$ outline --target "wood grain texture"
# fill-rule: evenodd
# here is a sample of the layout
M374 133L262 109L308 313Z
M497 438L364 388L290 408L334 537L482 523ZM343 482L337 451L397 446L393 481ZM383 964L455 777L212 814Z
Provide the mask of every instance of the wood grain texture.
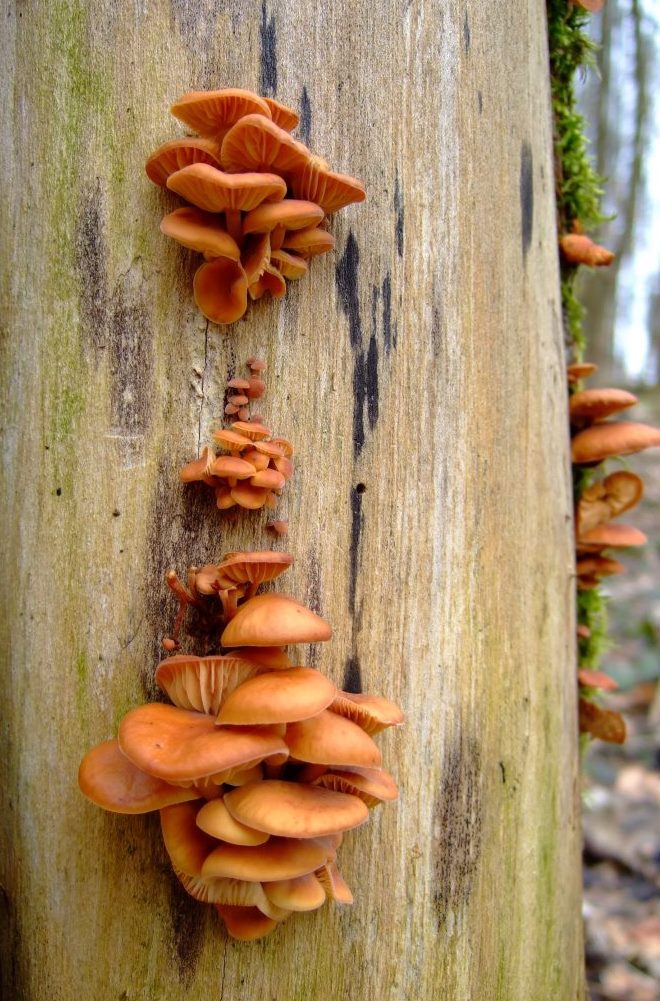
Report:
M3 986L7 997L28 1001L196 999L566 1001L582 997L573 599L567 422L559 307L544 9L539 0L522 3L336 0L325 2L166 0L27 0L3 5L2 61L12 80L1 107L3 173L10 198L2 206L4 327L2 344L4 660L8 666L2 699L5 829L2 851ZM375 811L368 826L347 836L340 860L357 904L295 918L261 944L228 942L211 911L186 898L170 874L155 817L109 816L82 799L76 787L77 764L87 747L113 734L124 711L154 694L153 670L174 614L162 573L266 543L261 515L228 526L215 510L210 492L179 486L176 470L200 452L222 410L224 382L254 352L268 358L267 423L297 444L298 468L280 509L297 562L280 586L332 620L336 639L301 655L337 680L397 699L408 714L405 729L379 737L386 764L401 782L400 803ZM142 166L150 150L181 131L166 109L185 90L223 86L257 88L303 110L302 135L337 168L364 180L369 199L334 218L337 253L318 260L281 303L261 302L228 331L205 324L191 301L195 257L159 235L158 221L178 200L147 183Z

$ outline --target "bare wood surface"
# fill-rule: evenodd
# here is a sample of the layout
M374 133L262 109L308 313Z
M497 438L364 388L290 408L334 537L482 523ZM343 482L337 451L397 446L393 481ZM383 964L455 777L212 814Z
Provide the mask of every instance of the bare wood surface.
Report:
M570 517L565 395L557 281L544 9L540 4L331 1L274 2L30 0L3 5L2 62L11 77L1 108L3 174L9 197L2 209L4 327L1 372L5 469L3 492L3 763L2 929L4 994L24 1001L218 999L565 1001L582 996ZM297 559L280 588L319 609L336 628L333 643L301 653L340 684L347 680L400 701L409 719L405 729L379 737L386 765L399 779L402 797L345 840L340 861L357 903L293 919L262 943L242 946L226 939L212 911L186 898L170 874L155 817L113 817L85 802L75 786L79 759L91 745L113 734L124 711L153 694L153 670L175 611L163 588L163 571L219 558L225 550L266 545L261 515L228 527L203 489L180 487L176 470L200 451L222 409L224 380L253 352L267 357L269 390L263 409L271 428L296 442L298 465L279 512L292 523L287 544ZM263 301L228 331L207 325L193 307L190 284L197 260L158 233L159 218L179 201L148 184L142 166L152 148L181 131L166 109L185 90L222 86L246 86L304 109L303 137L335 167L365 181L369 200L336 216L337 253L320 259L279 305Z

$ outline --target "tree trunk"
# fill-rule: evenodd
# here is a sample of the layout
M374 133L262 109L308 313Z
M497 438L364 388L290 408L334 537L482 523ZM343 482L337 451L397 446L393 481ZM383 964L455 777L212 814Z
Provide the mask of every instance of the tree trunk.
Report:
M7 246L2 300L9 303L1 369L6 464L3 551L8 686L3 696L4 826L2 869L6 996L27 1001L221 999L560 1001L582 997L582 978L571 518L564 367L558 284L544 6L341 0L320 5L199 0L146 3L29 0L5 5L2 59L14 80L3 101L2 149L12 202L0 221ZM331 644L301 651L302 662L401 702L408 724L379 738L386 765L399 779L402 797L345 840L340 861L357 903L294 918L262 942L246 946L227 939L212 910L187 899L170 873L156 818L108 815L84 800L75 785L79 759L91 745L114 734L123 712L154 694L153 671L175 610L162 580L166 569L210 562L231 549L268 547L261 514L227 523L203 488L181 487L176 471L200 452L222 410L224 383L254 353L268 359L267 423L297 446L298 468L281 504L296 562L280 588L319 609L335 626ZM142 168L149 151L181 131L167 109L187 89L249 87L305 110L302 136L337 169L364 179L369 199L332 219L337 254L320 258L281 302L261 301L229 329L206 324L192 303L191 278L199 259L160 235L158 220L179 201L149 184Z

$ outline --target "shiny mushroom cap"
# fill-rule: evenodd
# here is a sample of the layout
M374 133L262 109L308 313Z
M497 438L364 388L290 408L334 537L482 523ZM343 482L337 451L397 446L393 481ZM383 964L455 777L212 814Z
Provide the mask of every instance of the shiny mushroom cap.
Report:
M345 831L358 826L368 820L368 809L365 803L358 797L316 786L277 780L267 780L235 789L225 795L224 801L231 815L241 823L273 835L290 838L307 839Z
M378 733L388 727L401 725L404 721L404 713L396 704L380 696L368 694L361 694L338 691L335 699L329 707L331 711L351 720L359 726L367 733L371 735Z
M320 227L316 226L286 234L282 244L283 249L294 251L302 257L309 257L323 254L333 249L335 245L335 240L331 233Z
M281 128L270 119L260 114L251 114L242 118L228 131L222 142L220 159L224 170L238 172L254 172L271 171L286 176L296 169L302 169L312 155L305 145L292 138L286 130Z
M629 422L608 422L593 425L578 433L572 440L572 461L577 464L597 463L613 456L632 454L650 447L660 445L660 430L647 425Z
M226 699L219 712L217 722L223 725L261 725L292 722L315 716L330 705L336 693L334 683L313 668L295 667L259 675L245 682Z
M358 797L366 804L368 808L372 808L383 802L396 800L398 796L398 790L395 780L389 773L382 769L366 769L341 770L332 768L314 780L313 784L335 791L349 794Z
M648 541L646 535L635 527L621 524L614 524L608 523L599 525L580 536L577 542L577 553L597 553L606 548L623 548L644 545Z
M83 794L95 804L108 811L127 814L141 814L198 798L200 793L193 789L186 789L172 785L141 770L120 750L117 739L106 741L94 747L84 757L79 768L78 783Z
M326 899L325 889L312 872L294 879L263 883L263 890L270 901L278 907L292 911L303 912L317 909L325 903Z
M215 838L231 844L253 846L264 844L270 838L270 834L256 830L235 820L229 811L223 799L217 799L203 805L196 817L196 823L200 829Z
M219 223L218 216L190 206L184 206L165 216L160 225L161 232L189 249L215 257L224 257L236 262L240 260L241 252L236 242Z
M293 110L273 98L262 98L268 106L270 110L272 119L275 124L286 131L292 131L299 123L299 115Z
M248 213L243 220L243 234L262 233L270 233L278 226L283 226L289 231L303 229L315 226L323 220L324 214L323 209L313 202L305 200L287 199L277 203L265 203Z
M203 866L203 876L220 876L244 880L248 882L260 882L294 878L313 871L326 862L330 853L325 842L319 839L302 839L271 837L264 845L252 847L239 845L222 844L207 857Z
M149 774L173 783L190 782L231 769L256 763L270 756L286 753L287 749L281 738L270 728L247 728L226 730L216 726L213 717L159 703L149 703L132 710L121 720L118 736L120 748L131 761Z
M326 621L304 606L284 595L271 593L254 597L245 602L225 629L221 641L225 648L246 646L257 647L283 646L299 643L310 643L329 640L332 634L331 626Z
M366 193L363 183L350 176L334 172L316 158L311 158L291 175L291 190L296 198L308 200L320 205L325 214L331 214L352 203L365 201Z
M279 175L264 173L229 174L203 163L195 163L170 175L167 180L167 187L179 194L194 205L206 211L217 213L232 210L250 211L265 201L280 201L286 193L286 184Z
M382 762L380 751L370 736L357 724L326 709L314 718L292 723L287 728L285 739L292 757L300 761L324 765L369 767L368 768L380 767Z
M580 380L587 378L591 375L598 371L598 366L592 363L581 362L577 362L567 366L567 377L569 384L573 384Z

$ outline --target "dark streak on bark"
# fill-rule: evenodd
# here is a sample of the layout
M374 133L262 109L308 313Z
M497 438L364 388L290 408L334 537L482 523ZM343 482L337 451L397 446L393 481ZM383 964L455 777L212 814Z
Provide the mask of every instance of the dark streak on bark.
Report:
M379 405L378 364L378 348L376 332L375 329L371 335L368 350L365 369L367 402L367 413L370 429L373 430L377 422L379 413Z
M107 247L104 224L104 198L97 181L96 190L84 193L77 222L75 238L75 258L80 290L79 305L82 331L84 340L96 353L106 348L108 313Z
M200 919L199 904L183 888L172 872L170 879L169 909L173 935L177 970L179 981L187 988L193 980L204 941L200 928Z
M314 554L307 572L307 578L308 582L306 598L306 605L317 614L322 615L322 584L319 564ZM308 653L305 661L310 667L315 667L318 661L319 652L319 648L318 644L311 644L308 649Z
M143 299L141 276L130 271L116 282L112 295L113 309L109 326L110 366L111 378L111 419L113 427L121 433L141 434L147 431L151 424L153 359L152 335L149 314Z
M311 103L306 86L303 86L300 99L300 120L298 128L298 135L302 142L309 145L311 141L312 117L312 110Z
M478 98L478 111L480 115L482 114L483 110L483 99L482 92L478 90L477 100Z
M533 172L533 156L530 144L525 141L521 147L520 176L519 186L521 215L521 228L523 260L525 260L532 240L534 207Z
M471 42L471 35L467 11L465 13L463 28L463 36L465 53L467 54L470 50Z
M400 184L398 169L395 174L394 204L395 214L395 233L396 237L397 253L399 257L403 257L404 245L404 230L405 212L403 198L403 193Z
M393 345L393 336L391 313L391 276L389 270L385 276L382 286L382 317L383 341L386 354L389 354Z
M480 748L476 738L458 733L448 748L445 757L434 813L433 830L435 884L434 901L439 927L443 924L449 913L463 909L469 900L480 854L482 835L481 806L481 761Z
M276 24L274 16L268 17L266 0L262 0L261 23L260 29L261 51L260 63L261 67L261 95L273 97L277 91L277 56L276 45L277 41Z
M349 609L351 616L355 615L357 582L360 557L360 550L361 536L364 523L364 515L362 509L362 501L363 493L354 488L351 492L351 531L349 561Z
M366 370L367 366L362 344L362 327L359 308L358 281L359 250L353 231L350 230L343 255L336 266L335 279L342 309L348 320L350 343L354 353L353 390L354 396L354 413L353 428L354 456L358 457L364 445L365 440L364 421L364 409L367 396L366 384L367 380Z
M346 662L342 684L342 691L358 694L363 693L363 685L361 671L361 666L358 657L353 654L348 657Z

